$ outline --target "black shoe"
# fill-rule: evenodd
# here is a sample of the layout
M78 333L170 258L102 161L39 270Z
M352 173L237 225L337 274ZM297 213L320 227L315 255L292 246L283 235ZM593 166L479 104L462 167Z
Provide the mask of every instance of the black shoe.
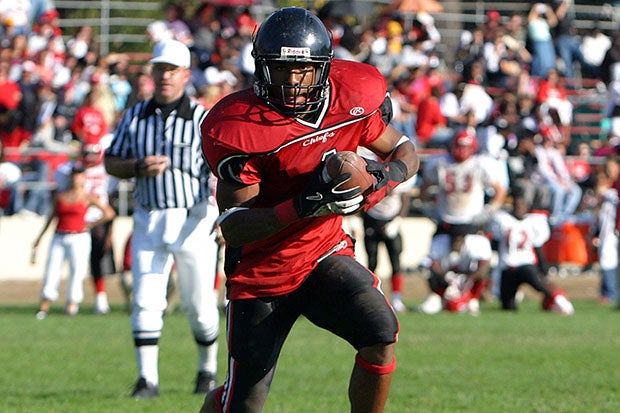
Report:
M151 399L159 395L158 386L147 383L144 378L139 378L135 385L134 389L131 395L131 398L143 400Z
M215 389L217 385L217 381L215 375L209 372L199 371L196 379L196 383L195 387L194 394L205 394Z

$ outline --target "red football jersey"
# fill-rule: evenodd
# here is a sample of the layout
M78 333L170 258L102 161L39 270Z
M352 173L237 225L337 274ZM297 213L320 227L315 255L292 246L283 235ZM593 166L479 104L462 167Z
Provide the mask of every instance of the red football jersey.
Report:
M219 179L251 185L256 183L260 184L260 192L254 207L272 207L295 196L305 188L313 171L327 155L337 151L355 151L358 146L366 146L378 138L386 128L380 108L386 98L387 88L384 77L371 65L334 59L329 78L330 87L328 102L324 107L317 121L313 124L284 115L270 107L250 89L234 93L221 100L208 114L201 126L204 153L212 169ZM342 231L342 216L328 215L300 220L269 238L245 245L239 250L229 251L227 261L235 255L235 266L228 265L229 298L244 298L279 295L290 292L300 285L322 257L330 253L353 255L351 239Z

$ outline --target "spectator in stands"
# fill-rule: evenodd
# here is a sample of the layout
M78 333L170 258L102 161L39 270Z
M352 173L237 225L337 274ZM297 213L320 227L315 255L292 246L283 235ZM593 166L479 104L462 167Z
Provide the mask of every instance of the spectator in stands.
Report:
M30 7L28 11L29 15L28 22L38 22L43 19L50 20L55 27L58 27L58 21L60 15L58 11L55 7L54 0L30 0Z
M190 29L184 19L185 9L183 5L176 4L172 2L168 2L164 7L164 22L173 39L181 42L189 47L193 46L194 41Z
M57 12L53 13L52 12L44 14L39 20L38 24L34 27L27 40L28 54L32 56L45 49L48 48L50 42L54 43L52 49L57 53L63 54L66 50L65 42L62 36L62 31L57 25L58 23Z
M549 221L552 226L560 225L566 221L572 219L575 212L581 201L582 195L582 191L580 187L574 180L570 174L566 161L561 153L556 146L561 143L561 136L552 123L547 122L542 124L540 128L541 143L536 145L535 151L537 162L537 173L542 179L542 183L546 185L551 189L552 199Z
M559 127L566 144L568 144L570 137L570 128L573 117L573 103L569 100L565 84L565 80L560 75L557 69L550 69L544 79L540 81L540 86L536 98L536 103L544 110L550 111L555 110L559 119Z
M618 151L620 143L620 135L617 135L616 132L610 131L607 136L603 144L599 147L594 149L593 156L600 157L605 157L614 156L618 155ZM616 131L620 133L620 130Z
M485 40L483 27L475 27L472 31L465 30L461 34L456 52L455 71L461 74L465 82L470 78L470 70L472 63L482 58Z
M127 57L122 57L117 60L109 63L110 71L110 76L108 82L109 86L114 98L115 108L117 115L123 112L126 106L128 97L132 91L132 86L130 81L129 68L129 63Z
M615 157L608 157L603 170L599 171L597 175L596 194L599 198L598 209L593 233L592 245L597 248L598 261L601 269L600 297L601 303L614 303L619 299L617 274L618 266L618 236L615 230L617 208L618 210L618 193L613 183L618 179L619 166Z
M557 25L557 18L552 8L544 3L534 3L531 8L528 15L528 39L531 46L532 61L531 76L545 78L549 70L555 68L556 54L551 30Z
M462 114L470 112L474 114L477 124L481 124L488 119L494 106L494 102L492 98L486 91L484 85L485 80L484 73L484 64L480 61L474 61L471 66L470 78L464 86L459 102Z
M516 83L522 71L526 70L531 60L531 56L527 50L521 43L506 35L503 27L495 29L496 37L489 41L485 42L484 53L484 57L486 72L486 86L496 87L504 89L509 87L515 89Z
M76 34L67 41L66 45L67 49L67 55L76 57L79 60L85 59L89 50L93 45L94 40L92 28L91 26L83 26L79 28Z
M498 31L503 31L502 16L498 10L488 10L485 14L485 22L483 26L484 30L485 39L485 43L493 43L498 36Z
M401 62L402 46L402 27L399 22L394 21L394 23L390 22L386 25L385 29L379 31L375 33L375 37L370 46L370 54L368 58L368 63L376 67L386 78L390 78L394 70Z
M522 13L518 11L514 11L510 16L508 20L504 25L505 31L505 36L510 38L513 42L517 43L521 47L525 48L527 39L527 30L526 26L524 22L524 17Z
M431 87L431 93L421 101L418 107L416 122L416 128L417 142L421 147L429 146L433 147L446 146L449 141L452 137L453 131L447 127L447 120L441 111L440 102L441 95L443 94L443 85L435 85Z
M81 106L77 110L71 124L70 129L76 139L83 144L94 145L99 143L104 135L107 135L109 127L103 113L95 104L96 94L99 93L95 90L91 90L87 95Z
M434 18L428 13L420 9L416 14L415 19L413 22L411 29L406 35L408 42L413 43L421 43L421 49L426 53L431 53L441 41L441 35L435 25Z
M617 78L613 76L614 80L609 82L607 86L604 106L603 111L604 116L610 120L610 134L620 138L620 77ZM615 65L620 66L619 62Z
M216 50L216 40L219 35L220 24L217 18L215 5L204 1L197 9L192 17L188 20L188 25L194 41L192 50L198 53L206 53L210 56Z
M543 183L542 177L538 175L538 159L536 156L536 146L535 142L540 136L529 130L523 129L518 137L518 143L516 149L510 153L510 157L508 162L511 194L521 193L528 205L537 210L549 210L551 201L551 192L548 186Z
M557 51L560 58L563 64L563 73L565 78L570 79L575 78L573 65L576 61L583 68L584 58L580 46L580 41L576 32L576 28L574 22L574 12L571 8L572 0L555 0L551 6L554 10L557 20L557 24L554 29L553 34Z
M577 144L577 148L573 157L566 160L570 173L575 182L581 187L583 192L594 189L596 183L595 168L592 164L592 149L590 143L586 141L582 141Z
M593 28L586 31L581 41L580 47L583 57L582 76L586 78L596 79L600 79L601 75L600 71L600 67L604 59L607 52L611 47L612 43L610 37L605 34L598 25Z
M16 35L21 34L26 35L30 33L31 29L31 22L36 21L37 20L30 20L29 11L31 7L31 0L0 0L0 15L4 24L11 26L11 31L12 35Z
M6 214L12 214L14 211L13 204L15 195L16 185L21 178L22 174L20 167L16 164L5 160L2 146L0 142L0 217Z
M615 31L612 35L612 45L606 52L600 67L601 80L609 87L610 84L615 81L620 81L620 59L620 31Z
M411 74L408 69L403 69L393 81L390 90L390 98L392 102L393 110L393 117L391 123L395 128L405 135L409 137L417 142L415 130L414 126L416 117L416 109L412 103L410 94L408 93L408 89L411 83Z
M28 142L24 139L23 135L18 128L21 116L20 112L17 110L22 99L22 92L18 83L9 78L9 72L12 64L6 60L0 60L0 142L4 147L6 159L19 162L20 158L16 151L23 147L27 146Z
M153 79L148 68L143 68L136 76L133 80L132 90L129 96L126 103L126 107L131 107L140 101L147 100L151 98L154 92L155 87Z

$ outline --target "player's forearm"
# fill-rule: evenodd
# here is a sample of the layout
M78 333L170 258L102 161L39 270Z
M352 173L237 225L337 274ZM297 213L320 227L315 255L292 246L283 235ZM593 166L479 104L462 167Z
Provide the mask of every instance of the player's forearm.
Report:
M239 210L227 216L220 222L220 227L223 237L228 244L233 247L237 247L267 238L283 229L286 225L280 222L277 216L274 208L253 208L247 209Z
M414 148L412 150L413 144L412 142L406 142L402 144L397 146L392 153L386 160L390 161L399 160L404 163L407 168L407 173L406 180L412 177L417 173L420 165L419 158Z
M131 178L137 176L139 161L138 159L127 159L115 156L106 155L104 163L106 171L111 175L121 179L126 179Z

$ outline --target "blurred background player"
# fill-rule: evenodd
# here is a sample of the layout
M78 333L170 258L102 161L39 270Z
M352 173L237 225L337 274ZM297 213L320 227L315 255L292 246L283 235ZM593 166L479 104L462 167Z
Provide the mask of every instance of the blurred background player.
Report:
M88 143L82 140L79 160L68 162L59 166L54 175L58 190L65 190L70 184L70 175L72 167L78 162L84 165L86 178L85 187L88 193L95 196L105 205L109 205L109 195L113 190L117 182L116 178L112 179L106 171L103 162L104 147L108 145L111 136L107 135L95 143ZM116 273L116 268L112 246L112 232L113 220L90 228L92 246L90 254L90 271L95 289L95 300L94 313L99 314L106 314L110 312L105 283L105 276ZM98 221L102 213L98 208L89 208L85 219L90 223Z
M436 230L431 240L430 251L440 251L450 245L451 236L478 233L489 221L495 212L502 207L507 194L508 178L505 167L494 157L478 153L478 141L473 128L468 127L458 132L451 140L448 152L431 157L424 165L422 176L423 180L420 189L421 200L428 204L424 213L436 223Z
M403 251L403 241L400 226L400 216L406 215L409 204L409 197L408 193L414 185L416 178L414 177L397 186L392 192L372 208L361 212L364 234L364 244L368 259L368 268L374 272L377 266L379 246L384 245L390 262L392 294L390 299L392 306L396 312L406 312L407 308L401 299L404 287L404 277L401 266L401 255ZM364 148L360 148L359 154L370 159L379 160L374 154Z
M574 308L567 298L565 293L545 278L547 267L541 248L551 235L546 213L531 211L526 199L522 194L516 194L513 198L513 208L512 213L502 210L497 212L489 225L489 231L492 237L498 241L499 266L502 270L500 282L500 296L503 310L517 310L517 304L516 295L520 285L526 283L544 295L542 308L568 315L573 314Z
M115 212L110 206L101 202L98 198L87 191L85 186L86 178L84 165L77 163L72 166L69 188L59 192L55 196L51 211L40 233L33 243L33 250L35 255L41 239L55 218L57 220L56 229L50 245L43 286L41 292L41 303L36 319L44 319L48 313L52 302L58 299L60 281L65 260L69 261L70 272L67 288L67 301L65 311L66 315L76 315L83 297L83 282L88 270L88 259L91 247L89 231L92 227L102 224L113 219ZM99 209L101 213L98 220L89 222L86 218L87 212L92 206Z
M451 228L460 227L458 233L475 233L490 220L494 212L501 208L506 196L508 184L505 169L492 157L477 153L478 147L477 137L472 129L466 128L457 133L451 142L449 151L432 157L425 163L422 176L423 178L420 193L424 201L432 201L433 213L429 217L437 221L437 229L434 238L440 235L449 235ZM487 202L487 194L491 195Z
M479 301L487 285L490 273L492 253L490 242L485 236L476 234L458 233L454 232L450 237L441 237L439 241L434 243L430 252L430 257L432 261L428 283L432 292L420 306L421 311L428 314L434 314L444 309L451 312L479 315Z

